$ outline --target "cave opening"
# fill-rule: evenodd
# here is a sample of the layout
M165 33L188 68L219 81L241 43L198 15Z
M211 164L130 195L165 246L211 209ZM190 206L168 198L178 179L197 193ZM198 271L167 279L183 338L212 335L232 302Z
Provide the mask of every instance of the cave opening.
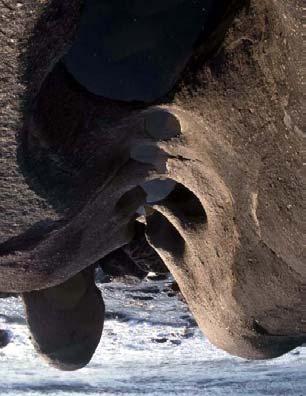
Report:
M128 243L100 260L97 264L105 274L115 278L133 276L142 279L152 273L159 275L170 273L159 252L170 255L175 259L181 259L185 252L186 242L177 227L177 222L185 228L208 227L208 220L206 212L198 197L190 190L182 184L172 179L166 178L156 178L130 190L121 197L116 207L120 211L131 205L131 201L135 202L137 196L139 201L143 200L143 204L138 209L135 214L134 233L132 240Z
M221 0L157 0L144 2L139 0L120 0L113 2L106 0L85 0L79 31L69 51L54 67L44 81L24 124L22 151L29 182L38 194L45 197L55 210L61 214L71 209L75 210L79 207L76 197L82 202L86 200L85 188L80 199L82 181L80 176L84 173L90 174L90 179L99 178L93 171L89 157L95 158L95 148L104 143L97 127L97 120L101 121L110 131L133 112L141 110L153 104L171 102L171 92L178 89L178 81L185 75L184 71L197 55L199 48L212 46L211 34L231 19L227 13L230 7L229 3L237 5L241 0ZM154 137L158 137L160 126L158 122L154 127ZM171 195L175 202L181 194L176 193ZM171 189L171 182L165 182L165 186ZM221 27L219 41L225 31ZM176 125L171 125L171 129L177 129Z
M132 0L117 0L116 2L107 0L85 0L79 31L70 51L66 55L63 60L67 69L76 80L91 93L107 98L124 101L134 101L150 103L160 99L170 91L179 79L195 48L207 40L220 21L228 6L228 1L220 0L156 0L152 1Z

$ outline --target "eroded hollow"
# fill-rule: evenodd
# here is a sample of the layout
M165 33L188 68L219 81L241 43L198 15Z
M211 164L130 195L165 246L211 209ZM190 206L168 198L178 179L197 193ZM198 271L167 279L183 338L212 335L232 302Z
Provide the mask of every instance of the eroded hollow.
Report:
M86 201L90 185L93 191L96 187L95 178L99 183L100 175L93 175L97 148L104 144L96 127L97 120L111 129L133 111L143 109L152 103L170 103L174 94L181 90L179 82L193 80L200 67L214 52L222 42L226 31L243 0L201 0L197 1L181 0L168 0L149 2L138 0L109 2L109 0L86 0L79 32L72 47L48 75L32 107L31 114L27 116L23 133L24 141L21 156L25 158L25 172L32 189L42 196L58 211L62 213L73 206L77 212L81 200ZM160 131L156 130L154 136L159 136ZM85 182L87 187L83 188Z
M184 255L185 247L185 241L175 227L171 224L169 220L159 212L155 212L155 213L148 217L147 221L146 234L148 237L151 245L160 252L167 254L171 254L171 256L180 258Z
M176 183L174 188L163 202L163 206L164 205L178 218L185 224L200 224L205 225L207 222L207 216L205 210L198 197L191 191L186 187L180 183Z
M171 179L154 179L143 184L129 191L122 196L116 206L116 210L122 211L135 209L141 198L144 204L140 206L135 213L135 218L138 217L134 226L134 237L129 243L104 258L98 263L106 273L112 276L128 276L132 275L137 277L142 278L150 272L161 274L168 272L167 268L160 255L169 254L173 257L182 257L185 250L185 240L176 227L175 223L183 224L185 228L189 227L193 228L197 225L206 226L207 222L207 218L205 210L200 201L193 192L183 185ZM161 208L166 208L167 212L174 220L173 225L169 218L163 214Z
M116 210L118 216L126 216L135 212L135 217L137 208L145 202L146 195L142 188L139 186L137 186L132 189L124 193L116 204L115 208L115 212Z
M102 269L104 274L112 278L117 278L132 277L140 279L144 279L149 273L159 274L167 274L169 271L160 257L156 252L149 244L145 235L145 226L143 223L136 221L134 231L134 237L128 244L117 250L109 254L97 263Z
M198 42L207 39L221 18L228 6L228 1L222 0L159 0L151 1L133 0L129 1L119 0L115 2L96 0L85 0L81 24L78 35L71 49L64 59L67 68L80 84L94 94L117 100L151 102L163 96L174 86L192 54L194 48Z
M167 179L155 179L144 183L141 187L146 195L145 201L145 205L138 208L138 214L145 217L145 221L147 226L144 232L149 235L150 241L155 248L171 252L174 256L184 254L185 242L179 232L162 211L166 211L175 222L178 222L184 229L189 228L195 229L197 226L206 227L208 222L206 212L198 197L190 190L182 184L178 183L174 180L165 178Z
M175 219L178 224L185 229L191 229L195 230L199 227L207 227L208 220L207 217L206 212L200 200L193 192L183 185L171 179L155 179L145 183L141 186L144 190L146 194L146 206L140 209L138 213L143 214L150 213L150 209L147 211L145 207L151 207L163 213L167 212L170 217Z
M207 215L198 197L185 186L168 178L164 183L163 199L149 202L148 205L152 205L153 210L146 219L147 226L145 231L151 245L161 254L164 252L174 257L178 258L184 255L186 242L180 232L176 227L175 222L181 225L184 229L189 228L193 229L198 226L207 226ZM154 190L155 196L159 195ZM173 218L173 224L171 220ZM167 216L164 212L168 214Z
M203 0L192 2L185 0L164 0L144 3L138 0L113 2L101 0L86 0L80 33L67 56L58 63L47 77L36 99L25 127L26 135L24 150L29 181L37 192L45 197L57 211L64 215L71 212L76 213L101 181L99 169L95 168L98 149L104 142L96 123L98 119L111 130L133 112L146 108L151 99L167 102L172 98L166 98L170 89L179 90L177 83L190 59L198 58L198 48L211 45L210 35L218 29L221 21L224 26L229 24L231 19L227 14L229 3L238 3L238 0ZM206 214L196 196L186 188L170 180L162 182L164 190L161 195L157 196L147 190L151 198L145 203L150 206L162 202L184 225L206 224ZM97 83L102 79L114 91L114 95L94 95L88 88L72 71L70 60L74 66L83 70ZM88 69L91 61L105 62L106 53L104 49L107 39L111 55L104 71L123 71L122 76L128 78L128 85L117 86L121 80L107 73L102 74L103 68L97 68L99 74L97 78ZM99 19L99 23L87 24L86 48L80 42L86 18L87 7L98 7L99 11L96 16L91 14L95 20ZM156 138L165 139L165 131L161 131L161 122L153 122L148 131ZM174 118L168 127L166 137L171 138L181 132ZM76 56L77 48L87 51L88 57ZM141 74L137 73L137 68L131 67L132 62L141 62ZM97 59L92 58L92 48L99 45ZM122 35L123 27L136 35ZM124 198L118 205L128 206L124 210L131 210ZM124 51L121 59L116 58L116 51ZM218 35L219 42L225 30L223 26ZM101 20L108 21L110 25L101 27ZM131 21L130 17L137 14L137 21ZM139 34L143 29L151 35ZM145 191L153 186L141 186ZM135 98L146 103L135 103ZM102 36L100 29L106 29ZM110 150L116 150L115 144ZM168 38L169 28L172 32ZM127 3L131 4L127 11Z

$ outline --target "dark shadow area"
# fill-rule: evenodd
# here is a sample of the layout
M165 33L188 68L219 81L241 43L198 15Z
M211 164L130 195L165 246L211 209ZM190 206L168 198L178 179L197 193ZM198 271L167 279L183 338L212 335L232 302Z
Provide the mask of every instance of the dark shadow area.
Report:
M132 241L127 245L122 248L126 254L135 264L139 269L147 274L151 272L158 274L165 274L170 272L160 257L156 252L149 244L145 236L145 232L146 228L144 224L136 221L135 228L135 235Z
M155 249L163 251L170 254L174 257L182 257L184 253L185 249L185 241L173 225L159 212L155 212L155 213L147 218L147 222L146 235L148 235L150 242L154 247Z
M80 30L75 34L78 23L77 0L73 0L70 11L67 1L54 0L46 8L33 29L30 41L23 44L27 50L23 51L19 61L23 71L22 78L28 85L23 112L23 128L19 137L21 144L19 148L18 161L28 183L38 196L43 197L60 215L71 209L75 212L86 200L86 195L90 192L88 174L94 172L91 165L97 145L102 143L97 123L110 126L117 124L133 111L144 108L150 103L106 99L88 92L66 69L61 60L73 42L73 47L69 52L72 57L73 49L79 42L83 24L90 31L86 37L86 51L98 43L94 38L99 30L99 17L108 21L101 51L108 36L110 49L126 52L129 44L131 53L127 58L142 59L142 78L150 80L139 85L148 92L158 83L149 73L144 77L147 62L151 63L150 68L156 68L153 74L159 74L161 78L168 73L169 86L163 86L163 93L154 99L154 103L163 102L171 102L176 91L180 89L179 80L185 79L189 69L184 70L186 64L192 64L191 73L196 73L195 64L202 65L205 60L204 53L211 55L213 51L203 49L212 45L211 35L215 32L218 37L218 45L222 42L225 32L242 1L204 0L190 3L184 0L174 0L160 1L144 5L141 1L134 1L127 14L123 13L127 3L121 0L116 5L107 1L97 3L93 0L88 0L83 11L83 19ZM118 68L126 70L128 84L131 90L136 85L135 81L140 75L137 70L124 62L118 62ZM96 22L92 24L86 24L86 8L90 7L99 7L99 13L93 17ZM74 61L86 70L86 74L94 79L94 74L89 72L89 66L85 57L74 57ZM186 45L189 48L180 67L176 65L175 51L184 52ZM108 76L106 81L113 89L120 79ZM134 25L130 18L133 13L137 13L137 20L141 25ZM152 19L152 26L149 36L137 34L143 30L148 31ZM135 35L121 34L125 25ZM177 6L182 17L181 22L175 11ZM190 23L191 16L195 16L196 26ZM52 29L50 37L46 38L46 29ZM165 66L165 60L175 66L170 68ZM187 44L185 40L190 38L187 33L191 34L191 43ZM102 52L99 57L104 59L107 53ZM168 19L172 21L173 26L167 23ZM114 68L109 64L110 72ZM67 65L67 55L64 59ZM119 23L123 19L123 26Z
M192 97L194 93L198 92L200 86L205 88L206 81L202 73L203 67L207 62L213 62L216 67L223 67L224 59L218 55L222 52L222 46L227 32L236 17L242 9L248 6L250 0L225 0L217 6L218 10L216 14L216 18L209 21L207 31L202 32L198 38L193 48L192 56L189 59L184 69L173 88L159 101L165 104L173 101L175 97L185 91Z
M0 329L0 349L5 347L9 344L12 337L12 336L9 331Z
M174 189L170 194L163 202L162 204L168 208L180 221L180 222L186 226L191 225L189 226L201 224L204 225L207 223L207 216L205 210L202 205L200 201L193 192L181 184L177 183Z
M94 277L95 272L94 267L89 267L60 285L43 290L26 293L22 295L25 306L26 316L27 321L32 337L34 345L39 354L46 358L50 365L65 371L80 369L89 363L100 341L104 323L104 317L105 309L103 299L100 290L96 287Z
M95 0L85 0L79 32L71 49L64 58L67 68L78 81L91 92L100 96L118 100L131 101L140 101L149 103L160 99L172 89L193 53L194 48L208 38L225 13L229 2L225 0L156 0L152 2L144 2L137 0L130 1L120 0L114 2Z
M24 127L23 152L28 175L39 182L39 187L34 183L33 188L40 187L39 193L43 195L57 210L62 211L86 200L86 195L90 192L88 174L91 174L91 179L95 179L97 170L92 168L95 163L94 156L102 141L100 123L107 127L117 123L132 111L133 106L103 99L89 93L77 83L60 61L46 79L28 114Z
M147 273L139 268L131 258L126 254L122 248L113 252L106 256L97 263L101 268L103 272L107 277L106 280L110 281L115 278L124 279L130 277L135 278L140 280L146 277ZM105 283L105 279L102 279L103 283Z
M237 341L237 352L238 350L241 357L244 350L244 341L246 346L244 358L257 360L270 359L277 358L302 345L306 342L306 336L301 335L293 336L287 335L289 336L265 335L259 334L258 336L252 337L246 337L241 345Z

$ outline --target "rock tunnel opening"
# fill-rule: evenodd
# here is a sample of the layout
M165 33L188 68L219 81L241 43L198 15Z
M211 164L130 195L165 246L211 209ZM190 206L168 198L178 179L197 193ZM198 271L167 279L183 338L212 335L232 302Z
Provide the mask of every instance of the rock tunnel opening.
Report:
M167 197L164 203L167 207L171 209L174 215L181 219L181 222L188 224L199 224L206 225L208 221L206 212L198 197L195 194L182 184L176 182L175 186L171 192Z
M176 226L177 222L185 228L193 229L198 226L207 227L208 220L205 210L198 197L184 185L173 180L167 179L154 179L130 190L121 197L116 207L120 211L131 206L136 198L138 203L143 198L143 204L135 212L134 236L131 242L102 259L98 264L108 274L112 276L128 276L132 274L141 279L150 272L161 274L168 272L166 265L160 255L170 255L178 260L184 254L186 242ZM162 213L165 208L170 217Z
M119 0L115 2L96 0L85 0L79 31L72 47L63 60L67 68L77 81L89 91L97 95L111 99L126 101L152 102L162 97L172 89L192 55L194 48L202 44L210 35L226 12L228 5L228 1L222 0L199 0L195 1L183 0L158 0L147 2L136 0L129 1Z
M82 168L86 167L95 144L97 120L102 120L103 124L114 126L133 112L146 108L151 104L171 102L176 91L180 89L180 81L185 78L185 70L191 68L190 74L196 73L196 65L203 64L214 52L222 42L227 28L241 4L243 0L219 1L205 0L190 1L184 0L170 0L147 2L137 0L112 2L105 0L85 0L79 30L70 49L53 68L46 78L25 120L23 132L22 148L20 156L23 160L28 182L34 191L45 198L60 213L66 210L70 202L79 190L79 185L75 181L78 177Z

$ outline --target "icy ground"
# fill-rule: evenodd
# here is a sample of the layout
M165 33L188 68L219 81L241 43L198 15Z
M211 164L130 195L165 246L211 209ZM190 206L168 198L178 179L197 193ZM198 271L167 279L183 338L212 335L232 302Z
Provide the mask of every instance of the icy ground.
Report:
M232 357L212 346L200 333L186 307L170 290L170 279L166 281L145 280L141 284L128 286L120 283L101 284L107 310L107 317L101 343L92 361L88 367L76 372L60 372L47 366L35 353L29 340L29 334L25 325L22 305L19 299L13 298L0 300L0 328L9 329L12 335L11 343L0 351L0 395L13 396L25 396L122 395L207 395L298 396L306 395L306 348L300 348L280 358L268 361L253 362Z

